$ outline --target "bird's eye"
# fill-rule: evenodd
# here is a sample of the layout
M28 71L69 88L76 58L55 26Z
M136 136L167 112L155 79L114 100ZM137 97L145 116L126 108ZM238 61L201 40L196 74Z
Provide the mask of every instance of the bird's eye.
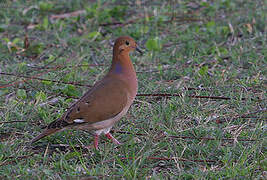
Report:
M127 41L124 43L128 46L130 44L129 41Z

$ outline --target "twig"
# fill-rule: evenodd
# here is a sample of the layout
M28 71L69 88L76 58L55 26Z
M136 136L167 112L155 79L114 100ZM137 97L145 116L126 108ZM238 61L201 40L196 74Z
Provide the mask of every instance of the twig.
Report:
M147 96L156 97L154 96L159 97L170 97L175 96L182 97L182 95L181 94L177 94L173 93L175 94L163 93L160 93L156 94L137 94L137 96ZM214 96L202 96L190 95L187 97L195 98L199 98L203 99L201 98L210 99L220 99L224 100L228 100L232 99L228 97Z
M160 70L150 70L138 71L135 73L151 73L163 71L173 69L177 69L177 67L167 67L169 68L164 68Z
M241 141L257 141L254 139L241 139L227 138L223 138L219 139L215 138L203 137L198 137L182 136L174 136L170 135L172 136L165 136L168 138L177 139L181 139L179 138L184 139L191 139L206 140L215 140L230 141L236 141L234 140Z
M19 122L28 122L26 121L2 121L4 122L0 122L0 124L14 123Z
M264 109L262 109L257 111L251 112L238 116L231 118L234 120L240 118L260 118L258 117L254 117L250 115L254 115L262 112L267 112L267 108ZM217 124L220 124L226 122L226 119L231 117L229 117L229 116L227 117L225 117L221 118L223 117L219 117L215 119L213 120L216 121Z
M13 82L8 84L2 85L1 84L0 89L3 88L11 87L17 85L17 84L25 82L31 79L33 79L39 76L41 76L48 73L52 70L57 68L58 67L54 67L54 68L38 74L36 75L34 76L36 77L29 77L25 76L26 79L18 81ZM15 75L10 73L6 73L0 72L0 74L5 75L15 76L20 77L20 76L23 77L23 75Z
M33 155L37 153L32 153L29 155L21 156L15 157L17 156L12 156L5 158L5 159L0 165L0 166L7 165L13 163L14 163L18 160L26 159L33 156ZM8 160L11 159L10 161Z
M0 72L0 74L5 75L18 77L22 78L26 78L26 79L19 81L7 84L0 86L0 89L3 88L14 86L20 83L25 82L31 79L34 79L44 81L48 81L58 83L64 84L68 84L80 86L91 87L90 85L84 85L79 83L69 82L65 82L53 80L41 78L38 78L38 76L42 76L42 75L47 73L53 70L55 70L63 68L69 67L71 66L67 66L57 65L59 66L51 67L36 67L34 68L42 69L46 69L48 70L44 72L36 75L37 76L32 76L18 75L10 73ZM94 65L95 64L91 64L87 66L104 66L104 64ZM74 66L76 67L85 66L83 65L77 65L79 66Z
M104 23L100 24L100 26L112 26L117 25L121 27L135 22L141 18L135 18L137 19L133 19L126 22L125 23L119 22Z
M167 138L176 139L191 139L206 140L215 140L230 141L235 141L233 140L242 141L257 141L254 139L242 139L226 138L220 138L222 139L216 138L203 137L199 137L183 136L177 136L169 135L160 136L163 138L163 137ZM126 131L117 131L111 130L112 134L114 131L115 133L126 134L134 134ZM147 134L140 133L136 133L133 135L142 136L146 136Z
M214 163L219 162L221 161L211 160L194 160L182 158L172 157L168 158L164 157L152 157L150 156L145 159L152 160L162 160L166 161L175 160L186 162L201 162ZM128 159L132 160L136 158L128 157L122 157L118 159L122 160L126 160ZM110 160L109 160L102 162L105 163L106 163L114 161L114 159Z
M54 148L80 148L87 149L87 147L83 146L74 146L66 144L51 144L50 146Z
M65 84L69 84L79 86L91 87L91 85L84 85L79 83L71 82L66 82L53 80L41 78L31 76L17 75L10 73L8 73L0 72L0 74L5 75L13 76L22 78L26 78L26 79L12 83L1 86L0 85L0 89L3 88L4 88L8 87L13 86L21 82L25 82L31 79L34 79L44 81L48 81L58 83ZM44 73L41 73L35 76L40 76L44 74ZM48 71L46 72L45 73L46 73L50 72ZM51 68L54 69L56 68Z
M141 19L144 19L145 18L143 14L141 17L140 15L140 17L129 20L127 22L121 23L123 22L119 22L103 23L99 25L101 26L118 26L122 27L127 25L130 24L134 23ZM171 23L175 21L184 22L189 22L189 21L191 22L202 21L204 20L190 17L175 17L173 18L169 19L171 20L164 21L161 23ZM154 17L154 15L146 15L146 17ZM165 13L165 15L170 15L169 13Z
M104 64L79 64L81 65L76 65L70 66L72 65L67 66L63 65L57 65L58 68L57 69L71 68L84 67L89 67L87 66L91 67L104 66L106 65ZM29 66L29 67L37 69L52 69L55 67L41 67L33 66Z
M252 112L247 113L240 116L242 118L248 118L248 114L249 115L257 114L263 112L267 112L267 108L266 108L264 109L263 109Z
M133 134L131 133L126 131L122 131L112 130L109 132L114 133L127 134ZM147 134L140 133L136 133L133 135L142 136L146 136Z
M221 100L228 100L237 99L235 98L226 97L220 96L206 96L190 95L186 96L189 97L193 98L206 99ZM159 93L155 94L137 94L137 96L149 96L156 97L154 96L159 97L170 97L175 96L182 97L182 95L180 94L175 94L177 93L172 94L166 93ZM259 101L262 99L257 98L259 99L252 99L251 97L251 100L255 101ZM248 100L245 98L241 98L241 100Z
M189 95L188 97L196 98L207 99L220 99L225 100L229 100L232 98L227 97L213 96L203 96Z
M62 19L66 18L73 17L83 14L87 13L86 12L86 10L80 10L76 11L68 13L61 14L55 15L51 15L50 19L52 20L57 19Z

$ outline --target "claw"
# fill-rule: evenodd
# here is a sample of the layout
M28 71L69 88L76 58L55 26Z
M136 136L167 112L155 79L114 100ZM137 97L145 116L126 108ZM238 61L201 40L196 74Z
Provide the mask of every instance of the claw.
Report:
M109 139L111 139L113 143L120 145L121 143L110 134L112 133L108 133L104 135Z

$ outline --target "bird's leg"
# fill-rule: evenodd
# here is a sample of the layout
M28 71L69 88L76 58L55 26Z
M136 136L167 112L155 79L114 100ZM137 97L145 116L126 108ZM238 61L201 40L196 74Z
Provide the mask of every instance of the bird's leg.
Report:
M94 145L95 149L99 150L98 149L98 137L100 137L96 134L94 137Z
M107 137L107 138L112 140L113 142L114 143L120 145L118 144L122 144L120 142L111 135L111 133L108 133L104 135Z

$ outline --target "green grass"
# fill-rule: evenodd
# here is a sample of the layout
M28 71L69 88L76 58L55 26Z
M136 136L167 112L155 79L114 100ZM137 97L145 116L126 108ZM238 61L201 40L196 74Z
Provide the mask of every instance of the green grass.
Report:
M110 179L266 179L266 155L266 58L267 54L266 41L266 1L231 0L197 1L190 0L182 1L160 1L160 3L147 1L87 1L83 0L71 1L12 1L0 2L0 162L0 179L53 179L90 178ZM41 132L43 126L60 117L68 106L88 90L87 85L91 85L103 77L110 65L112 56L112 48L109 41L121 35L130 35L146 50L143 56L134 53L130 56L135 65L139 82L138 94L165 93L182 95L174 97L156 97L138 96L125 117L113 128L115 137L124 144L118 146L102 139L100 143L100 151L81 149L82 146L92 144L93 138L89 133L78 131L65 131L48 137L33 145L29 144L30 140ZM83 10L80 15L59 19L54 16L73 12ZM195 98L191 96L227 97L231 100L224 100L204 98ZM32 77L40 79L29 79L25 77ZM25 45L26 38L29 45Z

